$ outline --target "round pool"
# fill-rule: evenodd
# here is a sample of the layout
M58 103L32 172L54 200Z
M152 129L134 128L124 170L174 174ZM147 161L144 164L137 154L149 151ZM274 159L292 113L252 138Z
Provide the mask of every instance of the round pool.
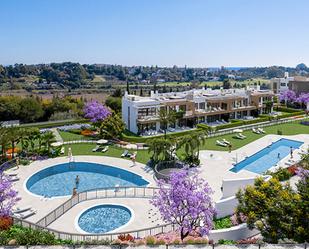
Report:
M79 192L100 188L115 187L116 185L123 186L145 186L149 183L140 176L131 172L118 168L106 165L84 162L75 162L73 163L68 163L56 165L42 170L36 173L29 178L26 183L26 187L31 193L42 196L49 197L63 196L72 195L74 187Z
M105 233L117 229L126 224L130 221L132 215L131 211L127 208L123 206L106 204L107 205L98 205L90 208L83 212L78 218L78 224L79 228L85 232L90 233Z

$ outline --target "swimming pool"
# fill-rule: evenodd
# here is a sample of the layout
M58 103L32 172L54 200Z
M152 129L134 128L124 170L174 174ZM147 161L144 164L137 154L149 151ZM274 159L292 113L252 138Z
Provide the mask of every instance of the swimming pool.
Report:
M88 233L105 233L119 228L129 222L132 216L132 212L126 207L119 205L115 205L106 204L102 205L98 205L90 208L83 212L78 218L78 224L79 228Z
M118 168L106 165L84 162L76 162L72 163L66 163L57 165L41 170L30 177L26 183L26 188L31 192L37 195L48 197L65 196L72 195L73 190L76 186L78 192L100 188L115 187L116 185L123 186L145 186L149 184L149 182L145 180L140 176L131 172ZM76 184L76 175L79 179L79 183Z
M236 164L230 171L237 173L238 172L243 169L259 174L263 173L270 168L274 166L281 160L285 157L289 155L292 147L293 149L297 149L304 143L298 141L286 139L281 139L273 143L269 146L259 151L251 156Z

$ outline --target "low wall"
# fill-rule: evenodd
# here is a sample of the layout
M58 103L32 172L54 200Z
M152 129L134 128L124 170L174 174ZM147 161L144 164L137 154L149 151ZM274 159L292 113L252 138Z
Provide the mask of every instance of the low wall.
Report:
M251 237L258 234L260 232L259 231L255 229L251 230L246 226L248 225L244 223L237 226L234 226L230 228L215 230L211 230L209 235L208 237L215 242L217 242L221 239L230 240L238 240L246 238Z
M237 200L236 196L233 196L223 199L220 200L215 203L215 207L217 211L217 218L221 218L227 216L233 215L238 204L238 200Z
M223 191L222 189L223 194L222 199L233 196L237 193L239 189L243 189L247 186L249 185L253 185L256 178L257 177L250 177L252 178L247 178L229 179L223 179L222 182ZM271 176L263 176L264 179L267 179Z

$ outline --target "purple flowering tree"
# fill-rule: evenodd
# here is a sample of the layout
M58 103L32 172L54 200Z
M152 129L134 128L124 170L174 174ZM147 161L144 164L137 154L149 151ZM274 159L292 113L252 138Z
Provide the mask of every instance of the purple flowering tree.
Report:
M285 103L289 102L293 102L296 101L296 93L294 91L290 90L285 90L287 91L282 92L279 97L280 102L281 101L284 101Z
M5 218L10 216L12 212L12 208L20 199L17 195L17 191L13 190L12 187L12 182L10 181L10 177L2 173L0 173L0 218Z
M94 100L94 101L87 102L84 108L85 117L90 119L92 121L90 122L96 123L104 121L111 113L106 107L97 101Z
M165 182L161 180L158 182L159 190L150 202L158 209L164 221L179 225L180 236L182 240L192 232L198 232L201 236L208 235L213 226L213 218L216 213L211 197L212 191L207 182L197 176L197 174L183 170L171 174L170 177L169 186Z
M309 93L301 93L296 100L300 105L307 105L305 104L309 103Z

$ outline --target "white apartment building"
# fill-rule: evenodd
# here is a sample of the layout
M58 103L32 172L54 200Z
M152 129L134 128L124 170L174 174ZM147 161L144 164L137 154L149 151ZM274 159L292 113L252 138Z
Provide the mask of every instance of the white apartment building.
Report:
M279 94L289 89L289 82L294 80L294 77L289 77L289 73L287 72L285 72L284 78L275 78L271 79L271 87L274 94Z
M153 131L160 132L162 127L160 123L159 114L161 107L168 111L171 110L182 113L182 118L179 118L175 123L170 125L172 129L189 127L193 128L196 124L201 123L212 124L218 122L226 123L231 119L240 119L249 116L254 116L261 113L265 113L266 109L266 101L272 101L273 91L250 89L235 89L223 90L199 89L182 92L160 93L152 91L150 97L144 97L125 94L122 99L122 117L127 129L136 134L144 134L145 131Z

